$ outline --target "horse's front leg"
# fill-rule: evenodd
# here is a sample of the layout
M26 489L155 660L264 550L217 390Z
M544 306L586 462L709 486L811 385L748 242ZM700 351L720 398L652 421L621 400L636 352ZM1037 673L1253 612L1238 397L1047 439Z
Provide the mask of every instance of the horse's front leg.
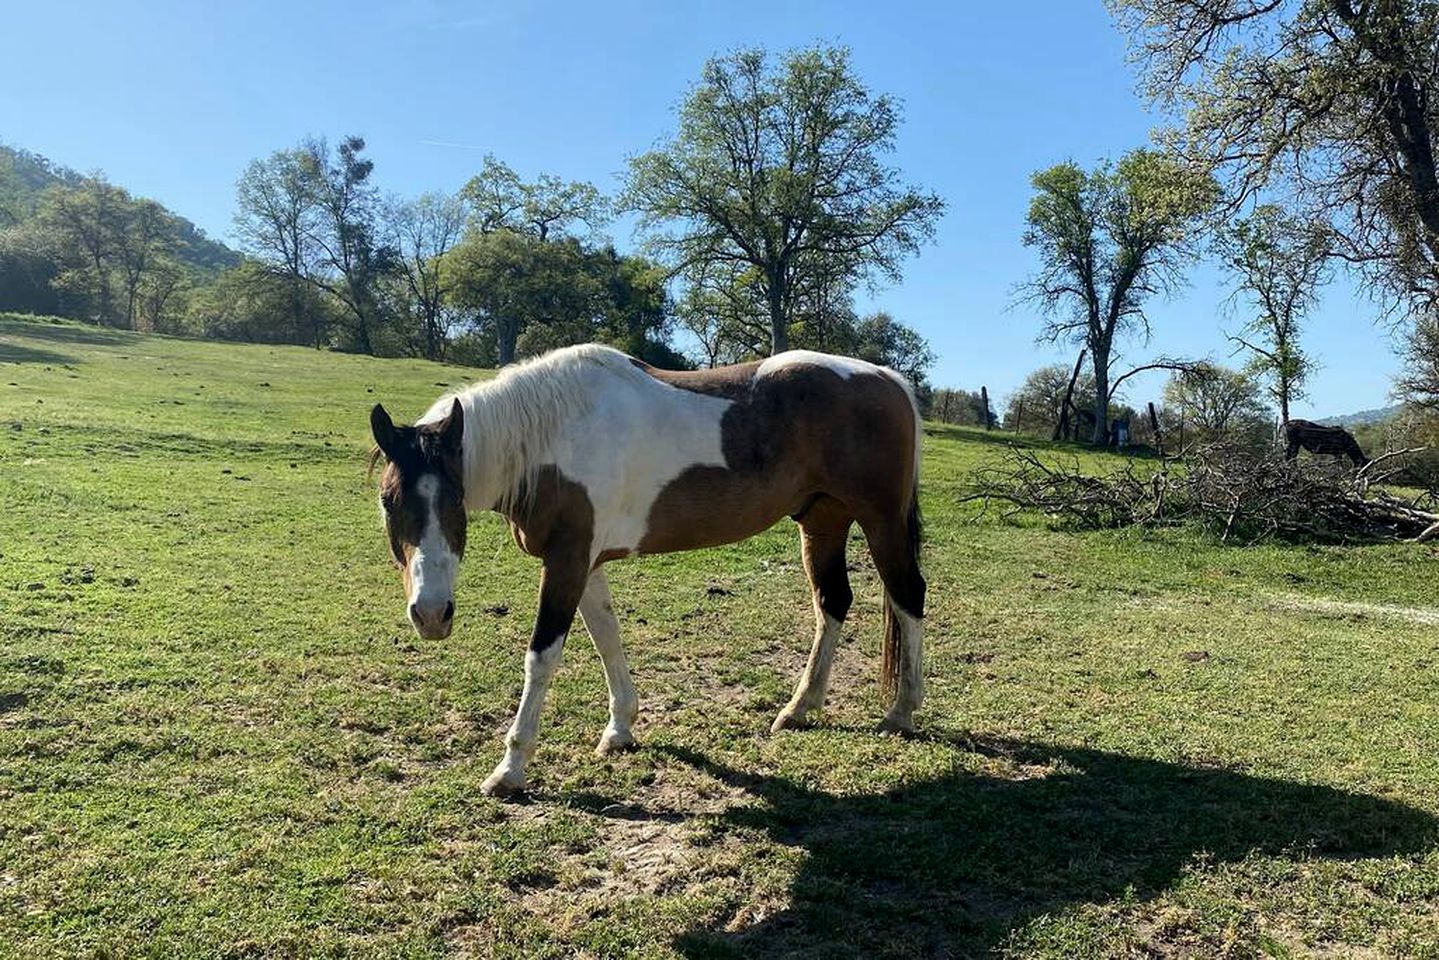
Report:
M527 785L525 766L533 754L537 739L539 720L547 690L560 663L564 644L587 580L588 568L587 558L569 559L546 557L542 574L538 614L525 662L524 686L518 710L507 735L505 757L482 785L482 792L491 796L507 796L523 792Z
M606 576L602 569L592 572L579 605L580 613L602 661L609 694L610 721L595 750L601 756L631 747L636 743L631 729L638 715L638 702L620 640L618 620L614 612Z

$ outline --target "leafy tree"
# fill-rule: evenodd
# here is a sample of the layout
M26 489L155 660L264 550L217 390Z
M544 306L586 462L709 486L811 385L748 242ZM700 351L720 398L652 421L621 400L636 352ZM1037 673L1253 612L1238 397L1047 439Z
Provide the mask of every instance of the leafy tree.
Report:
M579 181L566 182L551 174L543 174L533 183L523 182L512 169L492 156L486 155L481 171L466 184L460 193L474 211L474 228L483 233L504 229L530 234L543 242L555 237L575 236L573 229L577 224L584 224L591 232L603 227L609 218L609 204L592 184Z
M89 178L76 187L52 186L41 197L37 228L49 253L60 268L54 282L64 301L76 302L79 313L92 322L117 326L121 320L114 307L112 272L115 264L116 242L128 196L123 190L99 178Z
M1417 332L1409 353L1411 372L1403 384L1412 391L1439 386L1439 345L1431 331L1439 319L1439 170L1436 166L1436 135L1439 131L1439 3L1422 0L1108 0L1118 20L1127 31L1153 101L1183 116L1183 129L1173 137L1183 150L1226 173L1238 200L1264 188L1283 189L1298 202L1301 218L1333 224L1337 255L1363 269L1391 307L1409 310Z
M366 144L361 136L347 136L332 151L325 140L307 140L298 147L250 164L237 187L237 228L253 254L269 264L276 273L289 278L297 289L299 280L332 296L342 309L337 314L344 347L374 354L387 320L381 288L395 266L395 251L382 243L381 204L371 180L374 162L362 156ZM292 309L298 310L308 301L292 291ZM319 326L315 327L316 346L325 340Z
M788 348L798 294L823 271L849 278L898 279L901 262L931 236L944 204L937 196L903 184L883 158L893 147L901 112L892 98L871 93L854 74L847 49L819 48L788 53L774 70L763 50L745 50L709 61L680 109L678 131L660 148L632 159L622 207L639 213L652 250L679 275L701 265L732 265L754 269L747 279L763 298L772 353Z
M374 162L361 156L366 144L362 136L343 137L332 156L324 140L307 142L302 157L317 213L309 237L317 250L321 269L309 279L336 298L344 309L349 345L361 353L375 353L375 340L383 320L378 286L394 263L394 251L380 244L379 197L370 180Z
M1061 420L1065 397L1072 371L1071 366L1063 364L1052 364L1033 370L1009 399L1004 417L1006 428L1051 435ZM1081 407L1088 406L1093 409L1095 392L1093 376L1082 372L1075 386L1072 402Z
M1299 345L1300 321L1317 301L1317 289L1327 281L1331 235L1328 229L1291 215L1276 205L1261 205L1249 216L1233 222L1220 231L1218 241L1220 260L1238 288L1238 293L1251 303L1256 312L1241 331L1259 341L1255 343L1241 335L1232 338L1253 354L1249 370L1267 379L1273 399L1279 404L1281 421L1289 421L1291 400L1304 396L1302 390L1313 365Z
M843 335L850 343L844 353L893 369L905 376L916 390L922 392L928 389L927 371L935 364L936 356L926 340L911 328L897 321L887 312L880 311L861 319Z
M331 322L327 314L336 309L319 288L307 285L296 286L291 279L275 271L273 265L254 258L246 258L238 266L226 271L213 282L195 291L186 305L186 323L193 333L206 338L264 343L313 344L314 327L327 328ZM294 298L298 295L304 299L297 310Z
M1181 269L1192 253L1192 240L1201 219L1218 198L1213 178L1166 154L1140 148L1123 156L1116 165L1104 164L1089 172L1070 161L1038 172L1031 177L1035 193L1031 201L1023 243L1039 251L1039 271L1020 287L1021 298L1038 305L1048 321L1041 335L1046 341L1065 340L1085 345L1091 359L1095 383L1093 443L1107 443L1111 369L1116 337L1137 331L1147 339L1151 330L1143 307L1150 296L1171 291L1182 279Z
M961 389L937 388L931 392L926 417L942 422L959 425L984 426L983 398L980 393Z
M141 199L122 204L114 221L111 242L116 271L120 279L124 305L124 325L130 329L154 328L154 308L163 306L179 282L174 258L177 242L174 221L162 206L152 200ZM163 285L156 287L161 270L164 274ZM161 288L166 292L156 301L155 295Z
M1167 406L1180 412L1195 436L1205 440L1231 439L1258 445L1272 441L1271 411L1264 405L1261 387L1252 375L1213 364L1196 364L1170 378L1164 390L1164 401Z
M599 286L588 269L580 243L573 239L542 241L534 236L508 230L470 234L447 255L445 268L453 303L492 331L500 366L515 361L521 334L530 326L576 324L594 316ZM531 341L533 350L544 338L537 332Z

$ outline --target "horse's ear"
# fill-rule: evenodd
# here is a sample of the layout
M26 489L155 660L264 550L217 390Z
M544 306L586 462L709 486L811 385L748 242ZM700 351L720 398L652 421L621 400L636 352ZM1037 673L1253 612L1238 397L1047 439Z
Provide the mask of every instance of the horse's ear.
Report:
M371 411L370 420L373 438L381 451L390 459L395 459L393 454L396 440L394 423L381 404L376 404Z
M458 453L462 448L464 421L464 414L460 400L457 396L453 401L450 411L439 427L441 441L444 448Z

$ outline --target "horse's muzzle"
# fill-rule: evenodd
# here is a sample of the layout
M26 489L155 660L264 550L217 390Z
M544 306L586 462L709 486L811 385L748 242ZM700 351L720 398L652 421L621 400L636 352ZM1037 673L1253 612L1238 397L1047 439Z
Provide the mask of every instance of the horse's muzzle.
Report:
M443 606L423 606L418 603L410 603L408 611L410 620L421 637L428 640L441 640L447 638L452 628L455 609L453 601L446 601Z

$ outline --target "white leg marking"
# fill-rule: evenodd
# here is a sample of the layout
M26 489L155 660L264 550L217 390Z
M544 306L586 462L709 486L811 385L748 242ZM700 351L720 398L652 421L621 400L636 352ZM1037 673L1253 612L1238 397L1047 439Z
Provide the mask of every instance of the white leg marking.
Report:
M632 746L635 742L631 727L638 716L638 702L620 639L618 620L613 611L612 600L606 577L601 569L591 575L579 605L579 611L603 664L609 693L610 721L597 747L597 754L604 755Z
M914 728L913 713L920 707L923 697L922 639L922 620L907 613L891 602L891 608L900 625L901 631L901 661L896 699L881 725L887 730L910 731Z
M816 633L807 664L801 675L791 699L772 724L772 733L787 728L802 727L808 723L810 713L823 707L834 655L843 623L824 612L816 601Z
M482 791L488 795L503 795L523 791L527 785L524 767L533 754L537 738L539 720L548 687L561 661L566 636L562 634L541 652L527 651L525 666L525 680L519 708L506 738L506 751L503 759L482 786Z

